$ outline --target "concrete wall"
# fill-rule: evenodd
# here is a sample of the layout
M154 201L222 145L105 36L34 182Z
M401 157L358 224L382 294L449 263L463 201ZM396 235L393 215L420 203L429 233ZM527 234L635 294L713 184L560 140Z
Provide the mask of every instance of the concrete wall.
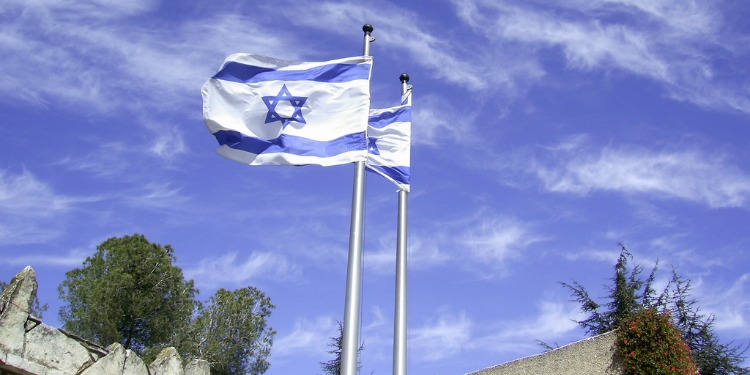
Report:
M468 374L469 375L621 375L622 371L614 354L614 345L616 332L610 332L605 334L572 343L545 353L517 360Z
M116 343L104 348L62 330L51 327L30 315L31 307L37 293L37 283L34 269L27 267L16 276L0 296L0 374L6 373L25 375L41 374L50 375L210 375L208 362L201 360L193 360L184 367L181 359L175 348L166 348L158 355L157 359L148 366L133 352Z

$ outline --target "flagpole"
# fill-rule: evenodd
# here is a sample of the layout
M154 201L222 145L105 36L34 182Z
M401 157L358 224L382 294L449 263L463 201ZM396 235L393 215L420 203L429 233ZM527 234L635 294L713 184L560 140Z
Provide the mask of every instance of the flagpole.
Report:
M397 248L396 261L396 288L394 332L393 367L393 375L406 375L407 371L408 357L407 346L408 294L408 280L407 275L408 265L407 248L408 216L408 192L401 188L398 192ZM409 87L408 83L410 78L408 74L404 73L400 77L402 84L402 96L406 94Z
M363 251L364 215L365 160L355 163L355 173L353 190L347 277L344 322L342 344L340 375L357 375L358 367L358 350L361 314L361 302ZM370 56L370 43L375 40L370 34L374 29L372 25L366 23L362 29L364 33L364 56Z

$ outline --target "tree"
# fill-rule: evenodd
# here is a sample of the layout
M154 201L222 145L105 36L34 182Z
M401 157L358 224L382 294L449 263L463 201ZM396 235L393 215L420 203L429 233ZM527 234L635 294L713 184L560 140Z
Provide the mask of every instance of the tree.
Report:
M60 298L68 304L61 308L59 314L65 329L104 345L116 342L143 355L147 348L158 348L169 346L175 339L175 333L185 329L189 323L195 306L194 297L197 291L192 280L186 281L180 268L172 264L177 260L170 245L163 246L150 243L143 235L135 234L118 238L110 238L97 247L96 253L85 260L82 267L69 271L59 288Z
M620 244L621 252L615 267L615 276L610 280L614 283L608 287L609 293L607 297L608 302L603 306L591 297L585 287L574 281L572 284L561 283L570 290L575 301L581 304L581 310L589 315L586 319L576 322L591 335L595 335L608 332L621 326L637 313L650 309L671 315L680 331L683 339L690 347L692 357L695 361L702 375L736 374L741 375L750 374L750 368L741 367L747 347L721 343L713 330L714 316L701 313L696 300L690 296L691 286L690 281L680 277L673 268L671 279L659 294L654 287L658 263L654 267L646 279L641 278L643 267L639 265L629 269L627 260L632 260L632 256L624 246Z
M48 308L48 304L41 304L38 296L35 296L31 308L31 315L32 315L40 319L42 319L44 312L46 312ZM8 282L0 281L0 294L2 294L9 285Z
M200 304L189 335L183 345L187 355L207 360L210 364L212 375L253 375L265 373L269 366L267 359L270 354L273 337L276 333L266 322L274 307L269 298L261 291L253 287L246 287L233 291L220 289L209 300L206 305Z
M338 336L334 337L330 337L329 347L332 349L327 352L333 355L334 359L324 362L320 362L321 368L325 374L332 375L339 375L341 368L343 337L343 324L341 321L337 321L338 325ZM361 371L361 365L359 362L359 355L365 346L361 343L357 352L358 361L357 372Z

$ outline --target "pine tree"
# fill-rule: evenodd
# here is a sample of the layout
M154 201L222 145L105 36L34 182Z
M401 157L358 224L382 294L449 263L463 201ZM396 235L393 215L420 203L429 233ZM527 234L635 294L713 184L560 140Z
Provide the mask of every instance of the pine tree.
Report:
M691 283L677 274L676 270L672 269L672 275L668 283L660 293L653 288L658 267L658 261L645 281L641 276L644 267L638 265L630 269L627 262L633 258L624 245L620 244L621 251L616 266L606 303L602 305L592 298L586 288L574 280L571 284L562 283L571 293L573 297L581 306L581 310L589 316L585 319L576 322L592 336L608 332L620 326L634 314L645 309L654 309L663 313L671 314L685 341L689 346L702 375L724 375L728 374L745 375L750 374L750 368L741 367L750 344L746 346L720 343L718 337L713 330L714 316L702 313L697 301L691 297Z

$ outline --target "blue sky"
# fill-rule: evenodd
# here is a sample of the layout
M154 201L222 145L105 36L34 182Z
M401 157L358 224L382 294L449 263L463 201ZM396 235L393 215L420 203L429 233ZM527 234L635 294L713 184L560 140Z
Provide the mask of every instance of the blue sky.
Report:
M409 369L413 374L461 374L543 351L535 340L561 345L586 336L571 320L582 317L559 282L577 280L601 297L622 241L648 270L658 258L664 280L672 267L692 281L703 311L715 315L717 332L724 341L747 342L750 337L750 28L750 7L745 1L623 0L481 0L374 2L335 1L273 2L118 0L5 0L0 10L0 224L0 278L6 281L28 264L38 270L41 300L51 305L44 321L58 327L58 284L107 238L140 232L156 243L173 245L180 265L207 298L219 287L230 289L253 285L267 292L276 306L270 323L277 331L268 374L320 374L319 362L330 359L328 344L343 316L353 167L248 167L215 155L217 144L203 123L200 88L230 53L247 52L289 60L320 61L362 54L362 24L374 25L372 105L380 108L399 104L401 73L409 73L415 86L410 210ZM385 374L391 372L397 193L392 183L368 173L362 318L363 373Z

